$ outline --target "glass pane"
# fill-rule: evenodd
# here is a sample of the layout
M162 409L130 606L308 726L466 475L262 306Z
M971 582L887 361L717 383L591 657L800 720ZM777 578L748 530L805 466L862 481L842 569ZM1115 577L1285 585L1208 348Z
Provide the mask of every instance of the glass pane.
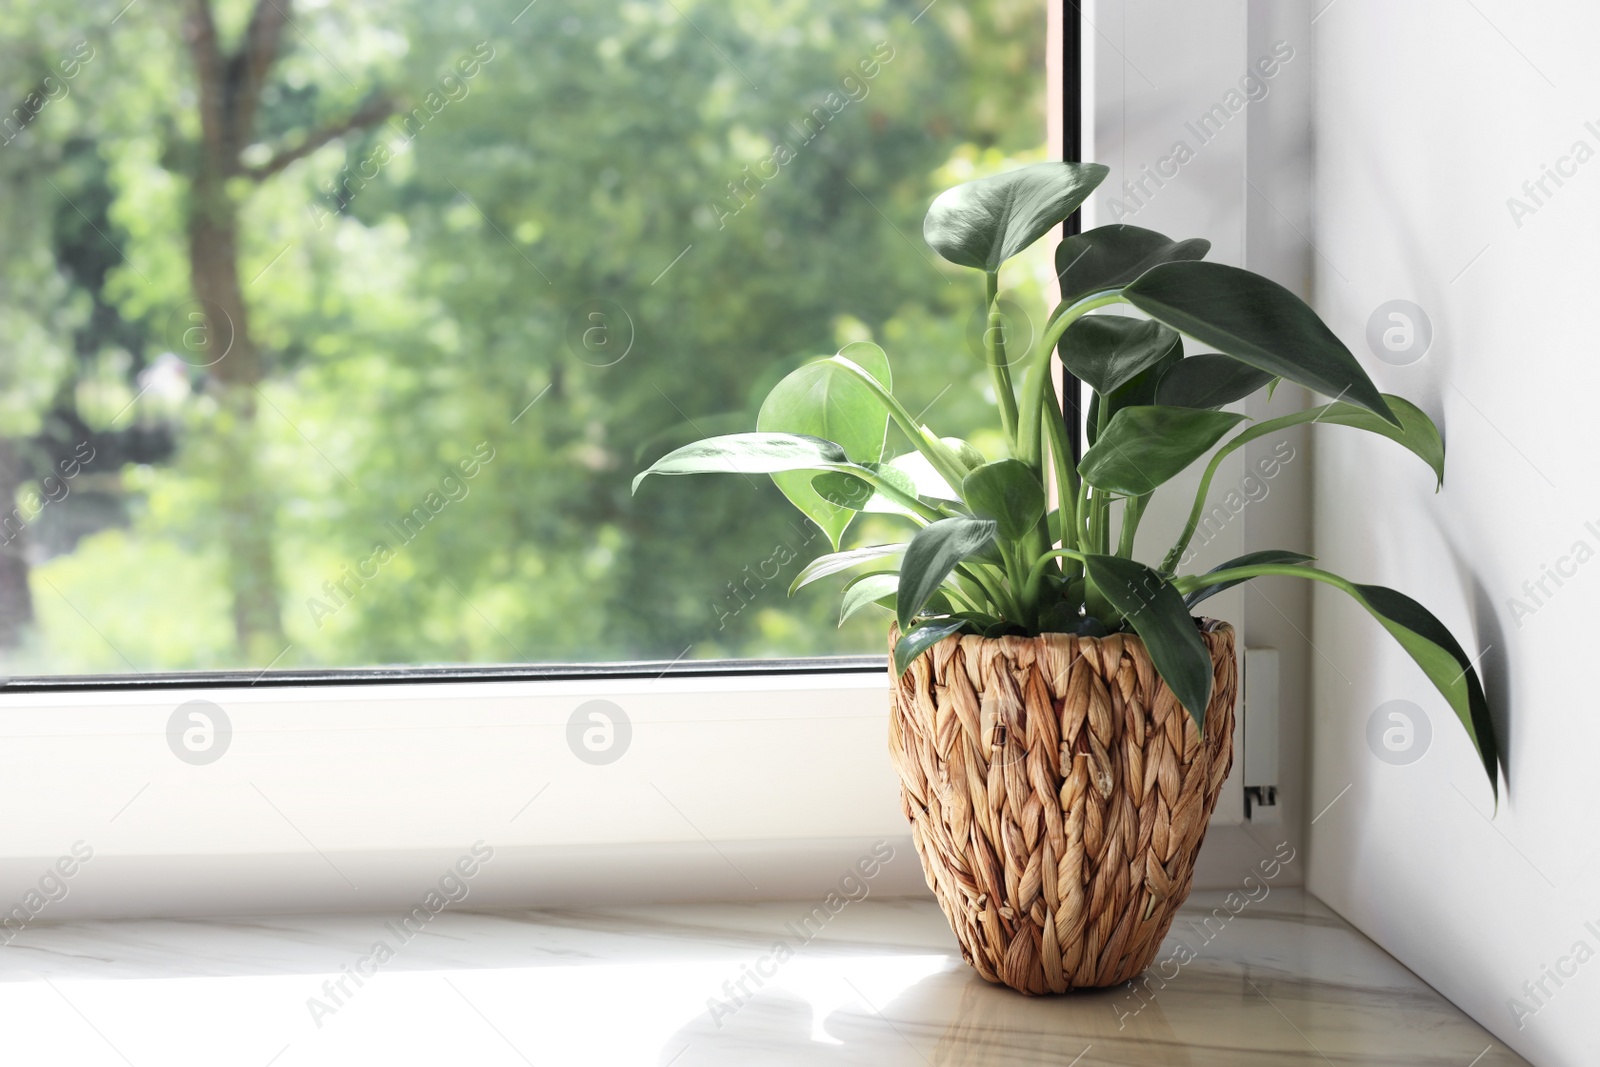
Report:
M763 476L630 480L655 457L698 436L752 429L761 397L788 370L858 339L879 341L895 362L897 393L939 429L999 456L973 315L982 276L939 262L920 239L927 202L950 183L1044 156L1044 5L1036 0L930 4L892 0L601 0L460 4L212 0L191 4L11 0L0 20L0 66L11 108L0 120L0 346L5 436L0 439L0 645L9 675L882 653L887 615L878 608L837 627L839 577L787 596L789 582L828 542ZM904 519L872 514L850 526L846 546L889 540ZM1041 300L1048 266L1036 259L1011 268L1006 284Z

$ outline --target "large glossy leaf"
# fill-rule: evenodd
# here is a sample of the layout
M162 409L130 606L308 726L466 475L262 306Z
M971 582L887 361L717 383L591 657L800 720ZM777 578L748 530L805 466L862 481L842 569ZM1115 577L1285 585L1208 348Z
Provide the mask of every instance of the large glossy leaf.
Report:
M893 658L896 677L902 676L918 656L945 638L972 625L967 618L953 617L923 623L903 634L896 643Z
M1123 287L1151 268L1162 263L1203 259L1211 244L1205 239L1174 241L1159 233L1131 225L1115 224L1094 229L1085 233L1068 237L1056 249L1056 267L1062 294L1062 305L1067 306L1092 293Z
M1129 496L1141 496L1151 492L1198 459L1245 417L1239 414L1162 406L1137 406L1120 409L1081 460L1078 473L1096 488Z
M1410 656L1449 703L1476 748L1492 788L1498 797L1498 749L1486 698L1472 662L1447 628L1423 606L1404 594L1382 586L1357 584L1332 573L1305 565L1258 561L1233 567L1235 577L1278 575L1307 578L1337 587L1349 595L1378 620ZM1206 575L1176 579L1177 586L1194 592L1208 585Z
M1374 384L1350 352L1307 304L1287 289L1252 272L1216 263L1178 262L1152 267L1122 291L1125 298L1150 316L1260 370L1344 400L1396 422Z
M1297 564L1313 562L1315 557L1288 550L1270 549L1248 553L1231 559L1205 573L1209 574L1223 570L1263 563ZM1199 603L1218 593L1249 580L1249 578L1238 578L1196 588L1183 597L1187 608L1191 610Z
M837 363L821 360L795 369L769 392L756 419L756 429L768 432L803 433L837 442L856 463L876 463L883 458L883 447L889 431L889 414L860 379L846 372ZM773 474L772 480L791 503L827 534L834 549L859 508L842 507L827 500L813 487L810 473ZM891 388L888 355L871 341L857 341L839 352L879 382L886 389Z
M1403 398L1383 393L1383 398L1399 420L1398 426L1353 405L1341 402L1324 405L1280 417L1249 427L1228 443L1227 448L1231 449L1296 424L1323 424L1353 427L1374 433L1399 443L1425 461L1436 476L1436 487L1443 484L1445 455L1442 439L1436 426L1425 412Z
M1442 486L1444 470L1444 446L1437 429L1425 413L1401 398L1384 393L1384 398L1399 420L1399 427L1360 408L1339 402L1260 422L1240 432L1219 448L1210 460L1184 530L1163 561L1163 569L1170 571L1176 568L1200 523L1211 481L1221 463L1229 454L1251 442L1299 424L1322 422L1361 428L1396 441L1424 460L1436 474L1436 487Z
M1164 374L1184 358L1180 336L1180 343L1162 355L1156 363L1136 374L1133 378L1104 397L1107 421L1124 408L1156 404L1155 396L1159 381ZM1092 402L1087 413L1086 423L1087 439L1091 445L1099 439L1100 405Z
M962 488L962 496L975 517L993 520L997 525L999 536L1008 541L1017 541L1027 535L1045 513L1047 501L1043 485L1038 474L1027 464L1015 459L1005 459L981 466L967 475Z
M968 182L943 192L932 204L924 221L924 236L930 246L948 261L993 273L1005 262L1071 215L1110 171L1101 164L1052 162L1036 164Z
M993 520L958 517L936 521L918 531L907 546L900 568L900 581L897 594L897 616L902 632L909 632L912 622L927 601L960 562L980 552L993 542L997 526Z
M1447 700L1473 742L1497 798L1498 794L1498 750L1485 694L1472 662L1447 628L1423 606L1404 594L1383 586L1348 583L1348 591L1373 615L1407 652Z
M711 473L768 474L791 471L814 471L846 469L851 465L844 449L834 442L813 436L789 433L743 433L710 438L684 446L664 456L634 478L632 488L635 493L643 479L652 474L679 475Z
M826 554L814 560L801 570L789 587L789 595L793 596L798 590L814 581L865 563L883 560L904 553L906 544L887 544L859 548Z
M1213 679L1211 656L1178 592L1155 571L1131 559L1095 554L1086 556L1086 575L1113 606L1124 615L1145 644L1157 671L1202 730Z
M1153 321L1113 315L1087 315L1072 323L1064 333L1057 349L1067 370L1100 393L1110 393L1131 380L1142 371L1166 358L1172 349L1182 344L1179 335L1168 327Z
M1427 414L1410 402L1397 396L1385 395L1392 411L1398 416L1399 427L1345 403L1334 404L1321 418L1309 421L1357 428L1383 436L1402 445L1426 462L1436 476L1436 488L1443 487L1445 455L1442 438L1437 427Z
M1162 405L1193 408L1216 409L1245 398L1274 380L1274 375L1219 353L1202 353L1187 358L1173 365L1163 374L1157 387L1155 403Z

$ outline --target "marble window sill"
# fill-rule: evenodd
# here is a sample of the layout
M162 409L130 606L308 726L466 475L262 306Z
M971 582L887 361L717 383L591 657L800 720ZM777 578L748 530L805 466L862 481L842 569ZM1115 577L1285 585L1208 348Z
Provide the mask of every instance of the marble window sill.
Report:
M1183 966L1159 964L1138 994L1127 989L1030 999L986 984L963 964L941 914L931 901L868 898L802 928L812 902L616 907L599 910L484 912L446 909L405 939L397 915L375 914L191 920L86 921L28 927L0 950L0 1007L8 1062L131 1065L482 1064L634 1065L868 1064L873 1065L1187 1065L1191 1067L1380 1064L1498 1067L1524 1062L1316 900L1294 889L1278 889L1227 920L1204 923L1225 894L1195 893L1159 959L1181 959L1180 938L1196 955ZM382 942L393 956L378 963L373 947Z

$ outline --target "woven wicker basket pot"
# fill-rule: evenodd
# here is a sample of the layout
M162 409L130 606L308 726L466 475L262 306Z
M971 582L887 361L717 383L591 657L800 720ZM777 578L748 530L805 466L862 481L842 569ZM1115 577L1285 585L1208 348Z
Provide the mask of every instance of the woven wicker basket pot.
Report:
M1190 888L1195 860L1232 757L1236 671L1233 629L1223 622L1202 620L1202 636L1212 655L1215 682L1202 733L1156 672L1142 642L1130 633L1090 639L1055 633L1032 638L950 637L933 647L891 684L890 751L902 784L902 801L927 880L961 945L963 956L984 978L1030 995L1111 986L1133 979L1150 964Z

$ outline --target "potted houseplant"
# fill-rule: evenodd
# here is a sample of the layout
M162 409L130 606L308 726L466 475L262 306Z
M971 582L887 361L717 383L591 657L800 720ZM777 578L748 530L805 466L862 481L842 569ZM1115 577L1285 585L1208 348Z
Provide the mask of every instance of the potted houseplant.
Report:
M1483 689L1464 649L1431 613L1402 593L1333 576L1296 551L1257 551L1201 574L1179 573L1219 462L1245 443L1302 423L1334 424L1378 433L1417 455L1443 482L1443 446L1437 428L1417 406L1379 391L1350 353L1307 305L1283 287L1244 270L1202 261L1210 245L1120 224L1061 239L1055 256L1061 298L1032 352L1006 354L998 307L1001 265L1066 220L1108 172L1098 164L1041 163L962 184L938 196L927 214L923 236L940 256L984 274L989 367L1008 456L989 456L918 423L894 397L888 359L878 346L862 342L791 372L766 397L754 432L709 438L672 451L636 477L726 472L770 474L788 499L829 534L835 551L809 564L794 584L865 566L844 590L844 615L876 602L892 608L890 745L923 869L970 963L985 977L1029 994L1114 985L1147 967L1189 889L1195 857L1231 759L1236 658L1231 627L1190 614L1210 594L1260 575L1293 575L1332 585L1353 597L1395 638L1451 704L1496 789L1496 749ZM1133 560L1134 534L1153 491L1211 452L1187 526L1161 561ZM1254 424L1222 408L1283 379L1335 399L1305 411ZM1076 464L1050 372L1051 351L1095 393L1088 414L1088 448ZM899 513L907 519L907 542L839 551L841 533L860 511ZM891 421L913 446L899 457L885 450ZM1185 355L1184 336L1217 351Z

